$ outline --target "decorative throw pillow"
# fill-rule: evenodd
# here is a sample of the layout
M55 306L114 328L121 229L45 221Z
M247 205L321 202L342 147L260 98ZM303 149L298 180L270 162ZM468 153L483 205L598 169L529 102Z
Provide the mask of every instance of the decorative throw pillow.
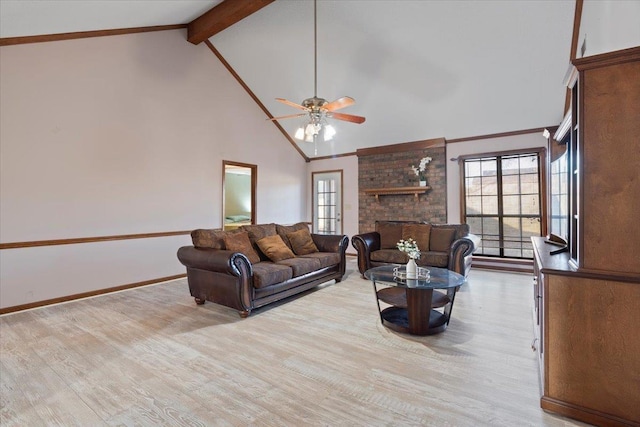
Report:
M432 227L431 231L430 240L430 250L440 252L448 252L454 240L456 232L456 228Z
M247 225L240 227L247 232L252 243L257 243L257 241L265 237L270 236L276 235L276 226L274 222L269 224L259 224Z
M279 235L265 237L257 241L257 244L259 248L271 261L276 262L286 259L293 258L295 257L294 253L292 252Z
M287 237L296 255L304 255L312 253L319 252L319 251L313 240L311 235L308 229L302 229L297 231L287 234Z
M245 255L249 260L252 264L260 262L260 257L253 247L250 240L247 231L235 233L225 235L224 239L225 245L227 250L241 253Z
M376 230L380 235L380 249L396 249L398 241L402 239L402 231L403 225L402 223L398 223L383 221L376 221Z
M300 222L292 225L284 225L276 224L276 230L277 234L281 237L285 244L291 249L292 249L291 245L288 238L287 239L287 234L295 232L295 231L304 230L304 229L309 230L309 226L304 222Z
M266 260L270 259L260 250L256 242L265 237L270 236L276 235L276 223L271 223L269 224L260 224L246 225L241 227L242 230L247 232L250 240L256 252L262 260Z
M430 244L431 224L404 224L402 228L402 239L405 240L411 238L416 241L417 244L420 251L425 252L429 251Z

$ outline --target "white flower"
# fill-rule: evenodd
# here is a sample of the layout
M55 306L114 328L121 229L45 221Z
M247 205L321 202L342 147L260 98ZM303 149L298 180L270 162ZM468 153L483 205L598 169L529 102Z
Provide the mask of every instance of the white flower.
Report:
M406 253L412 259L416 259L420 258L420 251L418 247L417 243L413 238L409 238L406 240L400 240L397 244L397 248L401 251Z
M411 167L414 173L421 178L423 178L425 174L424 173L426 169L427 164L431 162L433 158L429 157L424 157L420 160L418 168L417 166L412 165Z

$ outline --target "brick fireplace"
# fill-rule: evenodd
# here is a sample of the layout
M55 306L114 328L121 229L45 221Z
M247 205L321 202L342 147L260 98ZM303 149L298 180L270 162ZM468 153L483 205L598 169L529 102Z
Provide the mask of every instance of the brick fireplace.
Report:
M416 220L434 223L446 223L447 190L446 185L446 154L444 138L357 150L359 186L359 233L374 231L376 220ZM433 159L426 168L428 190L421 194L411 194L408 189L407 194L382 194L377 196L371 192L377 189L387 189L419 187L418 178L410 166L417 166L421 159L428 156Z

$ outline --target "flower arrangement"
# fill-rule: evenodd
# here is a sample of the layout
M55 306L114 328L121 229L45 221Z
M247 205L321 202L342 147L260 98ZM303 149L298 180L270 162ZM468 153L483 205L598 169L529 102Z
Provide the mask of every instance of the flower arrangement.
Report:
M420 258L420 251L418 247L417 242L411 238L405 239L407 240L401 239L397 244L397 248L401 251L406 253L411 259L415 260Z
M417 167L413 165L411 167L414 173L418 176L420 181L426 181L426 173L425 173L427 165L432 161L432 157L423 157L420 161L418 166Z

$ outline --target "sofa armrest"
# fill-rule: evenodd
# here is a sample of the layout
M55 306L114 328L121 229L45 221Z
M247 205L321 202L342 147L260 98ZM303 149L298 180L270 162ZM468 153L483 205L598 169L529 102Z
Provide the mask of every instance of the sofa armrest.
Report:
M466 277L471 267L472 255L476 248L479 241L478 237L472 234L469 234L462 238L455 240L451 245L449 253L449 260L448 269L456 272Z
M239 277L245 272L249 277L253 274L250 261L243 254L236 252L224 250L204 248L196 248L193 246L185 246L178 249L177 255L180 262L187 267L221 273L224 273Z
M320 252L332 252L340 254L340 264L339 266L340 278L336 279L336 283L341 281L346 271L346 250L348 246L349 240L348 236L342 235L312 234L312 238Z
M187 268L187 279L191 295L195 298L198 304L203 304L205 300L215 302L238 310L241 317L247 317L253 307L253 274L252 265L245 255L235 252L217 249L197 248L189 246L179 248L177 255L179 260Z
M364 274L367 270L371 268L370 256L372 252L380 249L380 234L377 232L370 232L352 236L351 243L356 250L358 254L358 268L360 273Z

